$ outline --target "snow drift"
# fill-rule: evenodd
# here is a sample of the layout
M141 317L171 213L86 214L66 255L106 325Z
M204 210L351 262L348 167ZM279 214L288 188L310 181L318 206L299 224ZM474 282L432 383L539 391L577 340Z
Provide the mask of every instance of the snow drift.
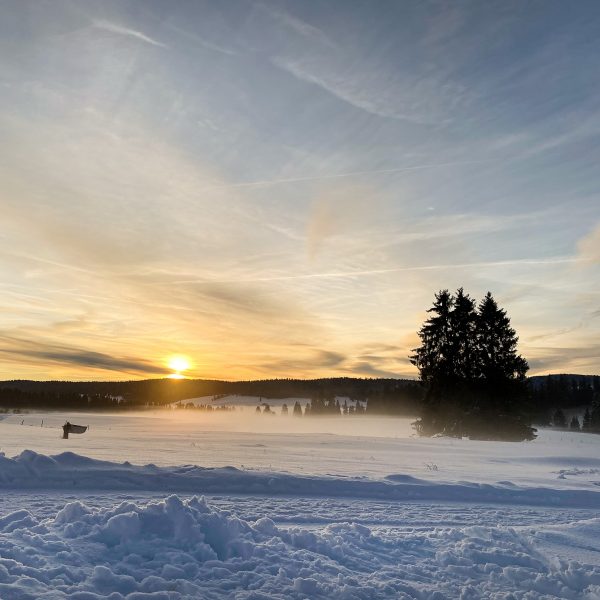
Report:
M43 455L27 450L12 459L0 454L0 489L41 490L103 490L150 491L211 494L218 493L305 496L323 496L335 498L358 498L394 501L447 501L589 508L600 508L600 492L583 489L559 489L517 486L509 482L490 484L463 482L434 482L403 475L390 475L383 479L377 479L325 476L308 476L264 471L242 470L232 467L208 468L191 465L175 467L140 466L96 460L68 452L52 456Z
M96 509L78 501L69 503L50 518L39 519L27 510L19 510L0 518L0 597L7 600L69 599L74 600L177 600L203 598L235 598L240 600L317 598L344 599L391 598L426 600L496 598L598 598L600 593L600 567L548 558L535 549L535 540L545 532L485 527L445 528L399 532L392 528L372 528L352 523L334 523L318 530L277 526L269 517L247 522L226 511L216 510L200 497L184 500L172 495L164 500L141 505L128 501L109 508ZM600 518L585 521L586 543L600 539ZM573 533L556 527L552 531L554 545L560 542L561 532Z

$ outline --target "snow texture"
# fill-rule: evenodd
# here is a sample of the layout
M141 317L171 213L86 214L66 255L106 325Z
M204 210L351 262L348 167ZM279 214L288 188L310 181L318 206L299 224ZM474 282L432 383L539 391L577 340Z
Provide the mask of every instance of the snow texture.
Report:
M328 476L312 476L238 469L234 467L210 468L188 465L177 467L159 467L153 464L142 466L93 459L68 452L49 457L27 450L12 459L0 454L0 488L12 489L135 490L196 493L261 494L266 495L325 496L333 498L367 498L394 501L448 501L590 508L600 508L600 492L583 489L560 489L518 486L510 482L491 484L468 482L435 482L404 475L388 475L384 480Z
M251 522L214 507L201 498L182 499L175 495L142 505L127 501L109 508L93 508L79 501L68 503L53 516L41 520L26 510L16 510L0 519L0 597L7 600L59 599L164 600L207 598L264 599L269 598L412 598L417 599L542 598L589 599L600 598L600 566L553 558L536 548L536 540L558 547L584 544L586 557L600 550L600 518L572 525L552 526L541 529L481 526L404 530L382 527L374 528L351 522L331 524L316 530L295 526L282 527L266 516Z
M406 598L426 600L491 598L497 600L569 599L600 600L600 436L541 429L538 440L524 444L410 437L410 420L348 419L319 420L256 416L252 410L211 416L197 411L162 411L156 414L68 415L59 413L10 415L0 422L0 534L0 600L187 599L351 599ZM86 435L60 440L60 425L66 420L91 426Z

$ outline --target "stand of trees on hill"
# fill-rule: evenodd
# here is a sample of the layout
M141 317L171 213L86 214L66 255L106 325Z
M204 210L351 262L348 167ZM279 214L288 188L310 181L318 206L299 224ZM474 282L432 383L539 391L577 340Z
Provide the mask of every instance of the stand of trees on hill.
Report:
M518 338L505 311L499 307L489 291L479 305L461 288L453 295L445 289L436 294L434 304L428 311L430 316L419 331L421 344L410 358L412 363L418 368L425 391L421 416L415 425L421 435L441 434L479 439L529 440L535 438L535 429L531 427L527 380L528 362L517 353Z
M537 376L529 379L531 401L536 423L543 425L553 424L553 417L557 409L571 409L589 407L592 413L595 409L600 412L600 376L558 374L557 375Z
M425 415L431 410L436 390L415 380L389 379L326 378L311 380L281 379L231 382L212 380L180 380L166 379L114 382L81 382L16 380L0 382L0 410L118 410L132 410L144 408L156 408L198 397L211 397L216 400L228 395L256 396L267 400L281 398L310 398L308 415L340 414L410 416ZM570 416L577 409L581 430L588 432L600 432L600 377L594 376L562 374L530 377L527 381L527 391L523 392L522 381L508 380L508 388L515 388L519 393L514 398L524 396L518 405L527 424L530 418L538 425L551 425L555 423L553 418L557 408L568 410ZM290 412L298 416L304 414L305 402L301 406L289 406ZM336 406L335 396L349 398L346 408L342 399ZM422 433L430 435L422 418L419 424L423 423ZM496 392L504 388L501 377L495 377L501 383ZM444 427L440 432L452 433L453 429ZM465 387L464 381L456 380L456 385ZM468 393L475 393L470 386L466 386ZM587 406L589 419L583 418ZM309 411L313 404L315 411Z
M159 407L197 397L212 397L217 399L227 395L259 396L265 400L279 398L310 398L315 407L315 414L333 413L336 395L366 404L368 414L380 414L416 416L424 392L417 381L397 379L326 378L311 380L283 379L233 382L213 380L177 380L169 379L115 382L64 382L58 381L42 382L19 380L0 382L0 408L72 410L122 410Z

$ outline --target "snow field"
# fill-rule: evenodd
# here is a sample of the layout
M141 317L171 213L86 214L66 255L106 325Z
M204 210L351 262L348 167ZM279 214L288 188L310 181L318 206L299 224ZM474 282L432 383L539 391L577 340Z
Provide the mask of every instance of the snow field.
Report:
M387 500L391 502L406 501L432 501L510 504L541 506L553 506L600 509L600 489L573 489L519 486L507 481L494 484L471 482L436 482L400 474L392 474L378 480L361 477L304 475L239 469L233 467L211 468L188 465L173 467L159 467L152 464L143 466L98 460L68 452L53 456L42 455L27 449L16 457L10 458L0 454L0 489L21 490L102 490L111 491L130 490L197 493L258 494L273 496L322 496L332 498L355 498Z
M249 469L311 475L329 475L380 479L395 473L406 474L421 479L443 482L469 481L494 484L507 480L518 485L558 488L579 488L598 491L600 483L600 436L541 428L538 439L528 443L486 442L440 438L426 439L415 437L410 418L360 417L302 418L256 415L251 407L226 414L209 414L188 410L111 413L32 413L6 416L0 423L0 450L8 456L15 456L27 449L46 455L55 455L67 451L101 460L163 466L189 464L210 467L234 466L242 470ZM61 440L61 426L66 420L91 427L84 435L71 435L68 440Z
M241 519L229 511L216 508L202 498L183 499L174 495L144 504L125 501L112 507L93 508L79 501L68 503L52 517L39 518L23 508L0 518L0 597L7 600L61 599L86 600L105 598L112 600L177 600L200 598L262 599L267 598L319 598L360 599L383 598L419 599L540 598L593 599L600 597L600 567L575 561L552 558L536 547L536 540L550 539L555 549L580 537L577 528L585 533L585 547L594 542L594 552L599 552L600 519L591 519L575 525L552 526L540 529L474 526L400 531L392 527L369 527L355 523L334 523L315 530L294 526L282 527L266 516L254 521Z
M250 408L244 413L209 415L191 411L75 415L60 413L8 415L0 424L0 600L77 600L308 599L356 599L473 600L482 598L498 600L568 599L600 600L600 436L545 430L530 444L412 438L409 419L299 419L254 415ZM59 426L66 421L91 425L88 433L61 441Z

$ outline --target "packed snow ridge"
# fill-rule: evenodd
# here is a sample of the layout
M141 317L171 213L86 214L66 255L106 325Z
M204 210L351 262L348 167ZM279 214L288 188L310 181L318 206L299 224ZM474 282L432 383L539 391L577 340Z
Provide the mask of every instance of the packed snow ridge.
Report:
M446 501L586 508L600 508L600 491L581 489L560 489L517 486L510 482L491 484L464 482L433 482L406 475L389 475L383 479L377 479L325 476L308 476L264 471L242 470L233 467L209 468L190 465L175 467L158 467L152 464L143 466L96 460L69 452L48 456L26 450L16 457L10 458L0 454L0 489L25 490L61 490L152 491L199 494L247 494L375 499L390 501Z
M557 527L517 530L506 527L473 527L399 531L392 528L371 528L355 523L335 523L314 531L299 527L280 527L266 516L254 521L242 520L229 512L212 508L203 498L193 497L185 500L173 495L163 500L141 505L128 501L109 508L92 508L78 501L68 503L53 516L41 519L22 509L0 518L0 597L4 599L35 600L45 599L98 600L178 600L204 598L234 598L238 600L293 599L367 599L386 598L427 600L497 598L531 599L536 598L590 599L600 597L600 567L576 561L561 561L536 550L536 543L549 539L555 544L570 544L573 537L592 545L600 538L600 518Z

